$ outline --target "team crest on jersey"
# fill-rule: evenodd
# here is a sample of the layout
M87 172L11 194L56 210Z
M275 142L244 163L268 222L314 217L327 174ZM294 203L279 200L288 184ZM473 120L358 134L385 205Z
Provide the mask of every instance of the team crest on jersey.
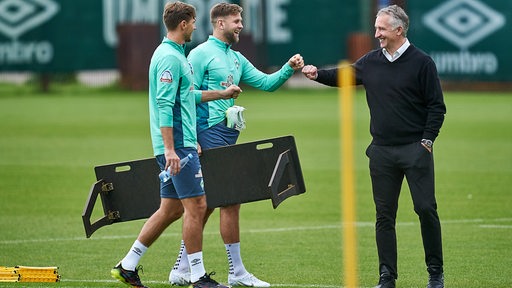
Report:
M166 70L161 74L160 78L160 82L171 83L173 82L173 77L172 73L168 70Z
M221 86L226 87L226 88L233 84L234 84L234 79L233 75L229 74L231 75L228 75L227 80L225 82L221 82Z

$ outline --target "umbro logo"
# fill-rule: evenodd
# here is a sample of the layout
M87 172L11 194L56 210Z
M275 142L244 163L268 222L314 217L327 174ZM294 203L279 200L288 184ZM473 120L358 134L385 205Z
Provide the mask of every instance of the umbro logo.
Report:
M200 264L202 263L201 259L198 258L191 260L191 264L190 262L191 266L201 265Z
M445 2L423 16L423 23L432 30L462 50L466 50L471 46L493 33L497 30L504 26L506 21L504 15L494 10L490 7L478 0L451 0Z
M7 35L14 40L18 39L21 35L47 21L53 17L60 9L59 5L53 0L0 0L0 33Z
M140 248L136 247L134 247L132 251L136 254L140 256L142 254L142 250Z

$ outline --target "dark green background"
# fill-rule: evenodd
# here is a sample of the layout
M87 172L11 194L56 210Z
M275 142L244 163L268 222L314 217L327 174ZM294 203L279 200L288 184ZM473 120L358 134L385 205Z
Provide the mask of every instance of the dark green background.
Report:
M350 1L324 0L286 0L281 7L287 17L282 26L291 31L292 37L288 43L251 42L252 36L246 34L242 42L234 47L241 51L260 68L265 68L283 65L294 53L300 53L307 63L323 66L336 65L340 60L348 58L348 37L355 32L364 32L373 40L373 24L375 15L374 0ZM61 6L59 12L49 20L21 35L17 41L21 43L48 41L54 46L54 59L48 64L29 63L13 64L5 63L4 59L0 57L0 71L34 71L65 72L79 70L110 69L118 68L116 47L108 46L103 37L103 7L107 0L89 0L85 1L53 0ZM512 56L507 39L512 31L512 25L507 23L503 27L483 39L469 48L467 53L492 53L498 58L498 70L492 74L481 73L469 74L439 73L442 80L452 80L512 81ZM460 49L424 25L422 21L422 16L446 1L440 0L407 0L406 9L410 17L410 28L408 36L411 42L428 53L434 55L439 52L459 53ZM189 49L205 40L211 29L207 18L209 7L219 1L203 0L186 0L198 9L197 29ZM476 0L503 14L507 21L512 18L512 1L492 0ZM166 0L137 0L141 1L158 1L158 8L150 18L157 19L162 37L164 32L160 22L161 8ZM248 18L249 9L244 10L244 32L252 31ZM0 33L0 45L8 45L14 40ZM250 22L267 24L265 13ZM158 45L160 38L154 43L143 43L147 45ZM266 3L273 0L263 0L259 3ZM375 48L376 42L372 42Z

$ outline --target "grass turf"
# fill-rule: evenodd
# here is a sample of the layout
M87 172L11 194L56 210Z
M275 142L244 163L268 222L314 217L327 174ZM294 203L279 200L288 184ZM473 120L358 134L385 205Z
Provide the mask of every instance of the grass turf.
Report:
M149 137L147 94L111 90L58 88L49 94L41 94L21 88L3 85L0 90L0 266L58 266L63 281L57 284L23 283L23 287L124 287L111 279L109 271L126 253L143 224L142 220L111 225L100 229L89 239L85 238L80 215L94 179L94 165L151 157L152 151ZM339 287L343 286L339 177L339 152L337 90L284 89L271 93L246 89L236 102L246 108L247 130L242 132L239 143L293 134L296 140L307 189L306 194L288 199L274 211L269 200L244 205L241 212L242 251L245 264L249 271L278 287ZM512 196L510 189L512 182L512 129L512 97L503 93L467 93L445 92L448 114L435 147L438 207L442 223L447 287L511 287ZM373 227L374 213L365 149L370 140L368 125L369 118L363 91L359 89L355 103L355 147L358 233L359 283L361 287L373 287L378 279L378 266ZM413 211L408 190L404 183L400 202L398 220L399 272L398 287L424 287L427 279L417 218ZM145 269L140 278L151 287L168 287L167 277L179 248L180 224L173 224L148 251L141 262ZM204 247L206 269L217 271L216 279L226 283L228 265L218 228L218 212L215 212L205 230ZM0 287L20 286L1 282Z

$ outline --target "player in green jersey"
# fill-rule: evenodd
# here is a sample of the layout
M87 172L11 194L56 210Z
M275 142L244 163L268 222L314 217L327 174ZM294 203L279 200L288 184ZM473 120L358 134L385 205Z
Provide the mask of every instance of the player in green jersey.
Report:
M267 74L260 71L239 52L232 50L231 45L239 42L239 35L243 27L241 14L243 9L236 4L220 3L213 6L210 13L210 19L213 26L213 35L209 36L208 40L194 48L190 53L188 58L194 70L194 85L196 89L204 90L225 89L233 84L238 85L240 82L265 91L274 91L284 84L295 72L303 67L304 63L302 57L298 54L293 56L277 71L271 74ZM197 107L197 119L198 141L202 149L207 149L235 144L243 126L243 122L231 127L230 119L226 119L227 113L234 106L234 99L227 99L205 102L205 98L198 95L196 99ZM226 249L229 265L228 284L234 286L269 287L270 284L257 278L246 270L242 261L240 250L239 212L240 204L220 208L220 230ZM186 285L190 280L189 264L186 258L188 247L183 244L175 264L169 276L170 283L176 285ZM235 117L240 115L235 111ZM244 109L239 109L239 114Z
M193 71L185 56L185 43L191 41L192 34L195 29L195 8L191 5L179 2L165 4L163 19L168 32L162 42L154 51L149 68L149 94L150 128L154 154L161 169L171 169L171 180L160 184L161 201L159 209L147 220L134 243L126 255L111 271L113 277L133 287L146 287L141 283L138 273L138 263L147 250L168 226L184 214L182 235L189 252L187 257L192 263L190 282L194 288L227 288L214 280L206 273L203 262L202 247L203 230L205 218L208 212L202 182L199 159L197 149L195 98L203 96L207 99L227 99L238 96L241 91L239 87L235 85L222 90L212 91L193 91ZM188 164L181 169L178 162L189 154L193 155Z

